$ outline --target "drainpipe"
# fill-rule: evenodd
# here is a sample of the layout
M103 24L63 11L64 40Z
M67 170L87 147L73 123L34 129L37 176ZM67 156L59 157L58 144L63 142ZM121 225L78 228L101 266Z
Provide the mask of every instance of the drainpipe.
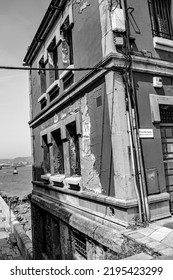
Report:
M140 222L142 222L142 205L140 196L138 188L138 179L136 174L135 165L136 159L135 161L134 154L134 147L132 139L132 129L131 127L129 114L127 111L127 120L128 130L130 142L130 150L131 156L132 168L132 172L134 180L134 185L137 198L138 203L139 215Z
M131 67L132 61L130 53L131 51L131 47L129 38L130 36L130 29L128 11L127 4L127 0L123 0L124 8L125 19L126 31L126 51L127 57L125 58L129 60L129 65L127 70L126 68L125 79L125 84L127 91L128 104L129 116L129 120L131 124L132 129L131 130L134 147L134 151L136 158L136 163L137 163L135 167L136 171L136 175L138 175L139 179L139 190L142 209L143 217L143 221L149 221L150 219L150 215L149 206L146 188L146 182L144 164L142 154L141 145L139 137L138 119L137 112L136 98L134 88L133 73ZM134 103L134 110L132 107L132 98L131 94L133 94L134 98L133 97Z

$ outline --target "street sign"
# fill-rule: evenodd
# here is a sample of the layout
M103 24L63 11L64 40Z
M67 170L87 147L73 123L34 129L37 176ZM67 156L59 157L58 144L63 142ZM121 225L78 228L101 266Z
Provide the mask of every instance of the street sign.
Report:
M153 129L139 129L139 137L142 138L154 138Z

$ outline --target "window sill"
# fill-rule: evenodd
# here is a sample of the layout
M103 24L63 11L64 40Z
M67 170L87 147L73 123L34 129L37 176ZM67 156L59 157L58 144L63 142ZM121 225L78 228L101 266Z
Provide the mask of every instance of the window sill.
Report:
M66 178L64 180L64 184L68 189L76 191L81 191L81 185L80 187L81 177L79 176L75 176L73 177L74 176Z
M52 175L54 176L50 176L50 181L55 182L62 183L65 177L65 175Z
M47 173L48 174L41 175L41 179L47 182L49 182L49 180L51 176L51 174Z
M154 48L157 49L170 52L173 52L173 40L167 39L160 37L154 37L153 40Z
M47 100L47 93L43 93L38 99L38 102L42 102L44 99Z
M79 185L81 180L81 177L79 176L75 176L73 177L74 176L66 178L65 179L65 183L75 185Z
M60 85L59 79L57 80L56 80L50 85L46 91L46 94L48 94L56 87L58 87L59 89Z
M68 73L73 70L74 66L73 64L72 64L68 66L66 70L64 70L60 76L60 78L61 80L65 78Z

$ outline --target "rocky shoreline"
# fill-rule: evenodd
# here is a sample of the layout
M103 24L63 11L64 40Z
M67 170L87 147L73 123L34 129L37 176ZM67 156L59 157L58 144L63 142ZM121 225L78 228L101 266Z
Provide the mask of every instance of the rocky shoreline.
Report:
M30 194L26 196L21 199L20 200L18 196L9 197L5 192L0 192L0 194L1 196L13 212L16 218L19 222L22 225L23 229L30 238L31 239L32 239L31 232L31 211L30 198Z

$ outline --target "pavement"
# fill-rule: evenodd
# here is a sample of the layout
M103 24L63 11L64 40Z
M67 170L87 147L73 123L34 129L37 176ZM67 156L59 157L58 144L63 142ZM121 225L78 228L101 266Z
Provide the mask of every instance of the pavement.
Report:
M144 246L150 253L151 254L146 254L144 253L132 256L125 259L133 259L135 260L140 259L138 260L145 259L172 259L173 261L173 217L153 222L148 225L149 226L143 227L139 227L135 229L126 229L122 234L128 238ZM152 257L152 253L153 255L155 257Z
M7 225L6 220L3 213L0 204L0 260L21 260L23 259L19 250L17 246L17 243L14 237L10 232L9 227L5 226Z

